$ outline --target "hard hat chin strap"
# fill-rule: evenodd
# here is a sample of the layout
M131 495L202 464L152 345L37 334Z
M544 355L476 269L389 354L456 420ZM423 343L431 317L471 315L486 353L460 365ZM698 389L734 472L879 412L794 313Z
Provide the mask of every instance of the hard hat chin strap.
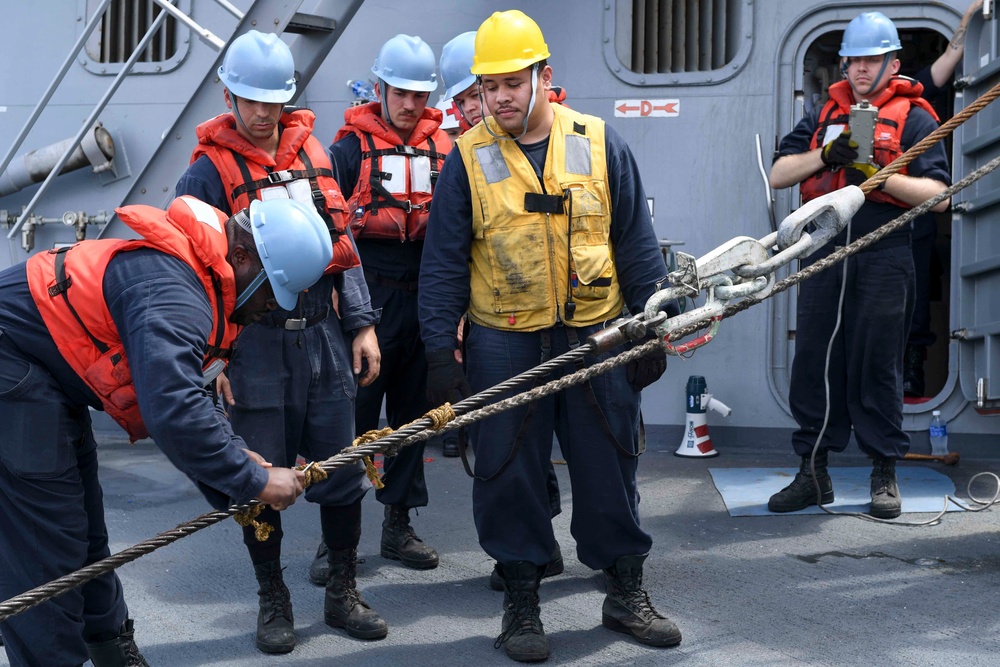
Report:
M886 70L891 53L885 53L882 64L877 75L873 80L872 83L867 91L860 91L851 84L852 88L859 97L866 97L872 93L878 84ZM847 74L849 58L845 58L842 67L842 75L847 79Z
M517 141L526 134L530 115L535 106L537 94L537 86L539 63L537 62L532 65L531 90L532 91L528 109L522 124L522 129L519 135L515 137L505 135L501 136L493 132L488 123L483 123L490 135L499 140L506 140ZM487 109L482 93L481 76L477 76L477 82L480 83L479 90L479 98L483 109Z
M379 86L381 94L380 102L384 119L389 127L395 127L396 126L391 117L386 99L387 93L386 89L387 85L384 79L379 78Z
M238 295L234 310L239 308L247 302L252 297L254 293L263 283L267 276L264 268L262 267L260 272L242 292ZM248 233L252 233L252 229L250 217L247 209L242 209L234 214L233 219L238 225Z
M248 128L242 118L238 109L238 97L230 90L230 97L232 104L232 112L238 124L246 133L248 135L252 136Z
M243 306L254 294L267 279L267 275L265 270L262 267L261 270L258 274L244 290L238 295L234 309L237 310Z
M462 105L458 104L453 97L452 101L454 106L457 110L462 119L470 126L474 125L468 117L464 111ZM481 93L478 93L478 97L480 101L481 107L481 111L484 107L485 109ZM485 115L481 112L481 117Z

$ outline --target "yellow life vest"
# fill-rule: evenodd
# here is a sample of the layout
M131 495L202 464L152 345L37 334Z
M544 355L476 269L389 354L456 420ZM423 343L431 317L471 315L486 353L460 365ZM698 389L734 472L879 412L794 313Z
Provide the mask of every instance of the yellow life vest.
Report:
M604 121L553 104L554 117L541 184L524 152L512 141L495 139L487 130L486 122L498 136L503 133L491 116L458 138L458 146L470 180L473 221L469 316L473 322L496 329L531 331L547 328L561 321L568 326L582 327L621 315L624 305L610 243L611 207L606 163Z

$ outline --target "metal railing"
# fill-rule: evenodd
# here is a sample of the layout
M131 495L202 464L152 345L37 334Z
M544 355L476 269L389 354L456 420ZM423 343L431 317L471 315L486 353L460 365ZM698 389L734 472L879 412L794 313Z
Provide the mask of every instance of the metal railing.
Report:
M40 199L45 195L54 179L62 170L87 133L91 131L97 119L153 39L168 16L172 16L182 22L207 43L220 52L225 47L225 42L195 22L174 5L175 0L154 0L163 10L152 21L143 37L137 44L117 75L90 113L78 132L69 144L7 234L8 239L14 238L31 215ZM11 161L66 75L70 67L94 30L102 21L111 0L101 0L94 13L19 133L0 165L0 174L4 173ZM237 18L242 18L243 14L226 0L214 0Z

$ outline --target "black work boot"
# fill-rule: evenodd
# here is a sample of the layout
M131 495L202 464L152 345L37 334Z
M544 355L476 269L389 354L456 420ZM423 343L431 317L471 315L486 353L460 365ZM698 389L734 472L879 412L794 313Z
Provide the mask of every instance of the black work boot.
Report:
M133 639L134 635L133 619L126 619L123 624L117 637L102 642L86 643L94 667L149 667Z
M460 456L460 446L457 431L449 431L442 436L442 456L451 458Z
M681 632L673 622L656 611L651 602L647 593L642 587L642 566L648 554L618 557L613 567L604 570L606 577L607 593L602 610L602 624L613 631L631 634L642 644L658 647L678 646L682 638Z
M869 514L875 518L892 519L901 515L901 499L896 479L895 468L896 460L877 456L873 460L873 468L871 476L871 505Z
M324 607L324 621L333 628L345 628L350 636L362 639L382 639L388 634L388 624L364 602L356 588L357 552L354 548L328 552L330 575L326 588Z
M505 589L502 631L495 641L494 648L503 647L509 658L520 662L539 662L549 659L549 647L540 618L538 590L544 569L525 560L496 565L499 569Z
M439 560L437 552L417 537L410 523L408 508L398 505L386 505L384 511L384 517L381 541L381 557L402 561L405 566L416 569L432 569L438 566Z
M556 547L552 555L552 559L545 567L542 577L547 578L563 573L564 569L564 564L560 546L556 542ZM497 563L490 576L489 585L492 590L499 591L504 591L504 586L503 579L499 569L499 563Z
M296 640L293 624L293 615L290 594L283 580L282 569L279 561L271 561L263 564L254 565L255 575L259 584L259 610L257 622L256 645L261 652L272 654L282 654L290 652L295 648Z
M926 358L926 348L922 346L907 346L905 350L904 359L903 384L904 396L909 397L923 397L925 390L924 374L923 365Z
M813 480L810 464L810 455L803 456L799 471L791 483L780 491L771 496L768 502L768 510L777 513L796 511L815 504L825 505L834 502L834 493L831 479L827 469L828 455L826 450L816 451L815 464L816 478L819 484L820 492L819 504L817 501L817 492Z
M328 549L325 543L321 540L317 549L316 555L310 566L309 573L309 581L315 585L325 587L329 579L330 570L329 568Z

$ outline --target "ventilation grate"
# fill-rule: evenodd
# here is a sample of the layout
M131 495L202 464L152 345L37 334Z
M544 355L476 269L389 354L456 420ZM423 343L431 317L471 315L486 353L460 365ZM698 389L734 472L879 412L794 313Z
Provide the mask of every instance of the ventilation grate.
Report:
M739 43L739 31L744 0L632 0L630 70L639 73L664 73L701 72L721 69L734 59Z
M122 63L127 61L152 24L163 10L154 0L112 0L105 13L100 28L99 54L94 59L100 63ZM143 63L163 62L173 58L177 50L177 20L170 15L165 20L136 62Z

